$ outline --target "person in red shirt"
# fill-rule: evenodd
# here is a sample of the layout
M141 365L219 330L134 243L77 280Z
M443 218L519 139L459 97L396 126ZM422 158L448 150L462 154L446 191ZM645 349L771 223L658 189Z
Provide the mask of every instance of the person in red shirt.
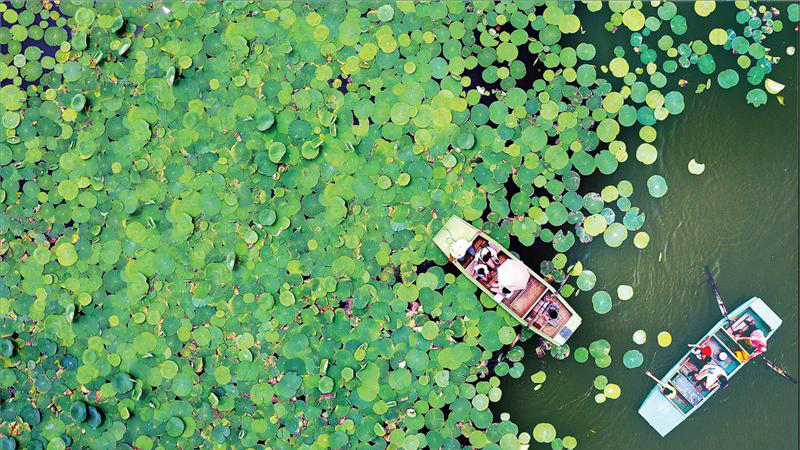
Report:
M689 347L695 349L694 353L700 360L704 360L709 357L713 356L713 351L710 345L706 343L696 344L698 345L689 344Z

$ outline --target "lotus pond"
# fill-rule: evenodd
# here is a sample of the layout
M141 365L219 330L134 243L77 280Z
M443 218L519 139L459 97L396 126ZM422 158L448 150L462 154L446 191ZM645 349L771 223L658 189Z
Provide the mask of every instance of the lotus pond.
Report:
M217 2L11 1L0 5L0 450L88 448L95 449L249 448L370 449L676 448L790 448L797 445L797 389L756 363L733 379L730 388L663 440L635 412L650 384L643 369L661 373L720 317L701 270L710 263L730 308L757 294L785 319L769 348L770 357L797 375L797 26L800 10L796 3L623 1L317 2L230 0ZM537 359L534 339L449 265L430 238L453 213L473 222L557 284L585 320L566 346Z

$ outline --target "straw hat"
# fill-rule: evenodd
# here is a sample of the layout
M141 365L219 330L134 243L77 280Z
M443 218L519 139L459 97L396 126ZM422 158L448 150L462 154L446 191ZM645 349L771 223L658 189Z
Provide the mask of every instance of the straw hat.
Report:
M452 244L450 248L450 254L453 258L460 259L464 257L470 245L468 241L463 239L459 239Z

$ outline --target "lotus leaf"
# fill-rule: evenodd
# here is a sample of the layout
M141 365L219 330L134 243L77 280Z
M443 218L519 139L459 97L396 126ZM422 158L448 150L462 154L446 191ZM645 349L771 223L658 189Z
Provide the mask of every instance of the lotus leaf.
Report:
M623 356L623 363L625 367L631 369L636 368L642 365L643 361L643 355L637 350L628 350Z
M633 340L635 344L641 345L645 343L646 341L646 332L643 330L639 330L635 331L632 337Z
M718 74L717 79L718 84L724 89L728 89L738 84L739 80L739 75L735 70L731 69L726 69Z
M533 438L538 442L543 443L550 443L556 436L556 432L555 428L552 424L546 423L538 423L534 428L532 434Z
M599 314L606 314L611 310L612 304L611 296L607 292L603 291L597 291L592 297L592 304L595 311Z
M648 190L651 196L658 198L662 197L666 194L667 190L667 186L666 181L662 176L658 175L653 175L648 179L647 184Z
M688 170L691 174L695 175L699 175L703 173L705 169L705 164L701 164L696 162L695 159L691 159L688 164Z
M632 298L633 294L633 289L631 286L625 285L619 285L617 288L617 295L619 299L624 301L629 299Z
M672 338L670 333L666 331L662 331L657 335L657 339L659 346L663 347L667 347L671 344L672 340Z

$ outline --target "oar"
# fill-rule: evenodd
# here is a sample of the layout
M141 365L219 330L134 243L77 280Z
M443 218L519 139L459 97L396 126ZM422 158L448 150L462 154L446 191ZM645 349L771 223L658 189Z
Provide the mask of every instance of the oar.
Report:
M728 315L727 309L720 295L714 278L708 266L705 266L705 271L710 283L718 305L720 310L727 322L729 328L731 328L731 333L733 333L733 324Z
M728 324L728 326L731 330L733 334L732 323L728 315L728 312L720 295L713 276L707 265L705 271L708 277L717 302L720 309ZM795 384L799 384L796 379L786 372L786 370L778 366L761 354L760 357L770 369L784 378Z
M798 384L798 381L784 370L784 369L778 366L763 355L759 355L766 365L772 369L772 370L788 380L794 384Z
M556 290L560 292L561 290L564 286L569 278L571 274L572 269L574 268L575 264L569 266L565 272L565 277L562 281L558 289Z

